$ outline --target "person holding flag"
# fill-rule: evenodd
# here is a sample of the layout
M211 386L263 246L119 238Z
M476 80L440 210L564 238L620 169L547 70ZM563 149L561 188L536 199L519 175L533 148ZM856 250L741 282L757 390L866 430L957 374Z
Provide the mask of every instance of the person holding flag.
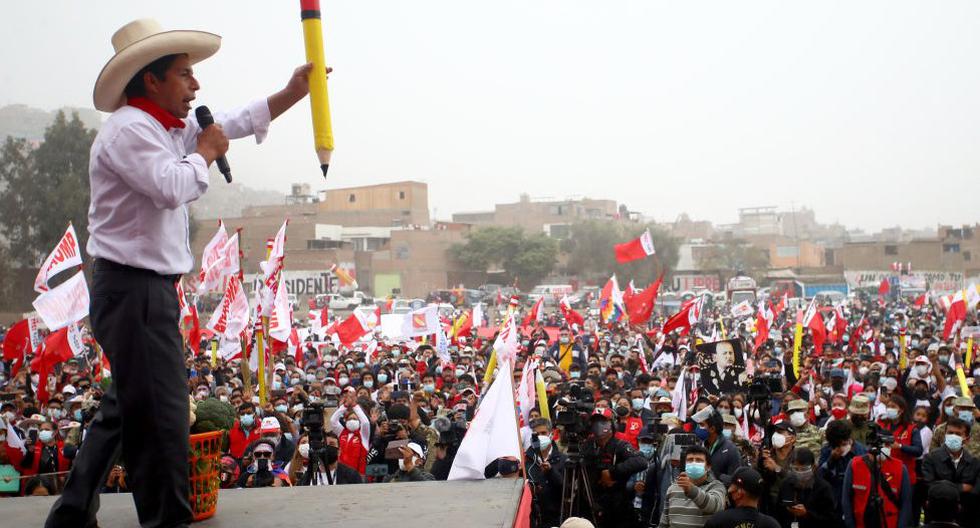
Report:
M91 320L94 336L111 360L114 381L106 393L62 494L49 513L46 527L95 525L98 506L97 496L117 448L121 445L141 526L186 526L193 516L189 502L188 459L189 420L186 370L182 351L176 281L192 269L194 260L190 250L187 204L201 197L209 187L209 167L228 151L229 139L253 135L261 143L272 121L307 95L311 63L296 69L283 90L235 111L215 116L216 124L203 128L187 117L199 86L192 66L217 52L222 37L202 31L166 31L153 19L140 19L125 25L111 37L116 52L97 77L93 96L95 108L110 114L95 139L91 151L88 253L94 257Z

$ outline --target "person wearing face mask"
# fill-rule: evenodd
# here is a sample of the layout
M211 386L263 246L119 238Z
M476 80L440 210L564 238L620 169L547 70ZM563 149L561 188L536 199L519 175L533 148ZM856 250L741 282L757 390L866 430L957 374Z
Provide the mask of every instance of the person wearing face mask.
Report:
M765 483L762 477L755 469L744 467L737 471L726 491L731 507L713 515L704 524L705 528L779 528L779 524L775 519L760 512L759 507L760 500L765 494Z
M590 422L592 434L581 446L583 462L590 479L595 499L599 512L601 524L609 526L620 526L632 522L632 505L626 490L626 484L630 476L647 467L647 460L627 442L614 437L614 413L610 409L597 407L591 416Z
M970 521L977 516L977 495L980 484L980 460L964 448L969 428L968 424L958 418L953 418L948 421L943 446L930 451L922 461L922 477L927 486L931 486L940 481L947 481L955 484L960 493L960 501L961 509L959 519L961 526L971 526Z
M870 431L869 421L870 409L870 401L862 394L858 394L853 397L848 407L849 416L848 420L851 426L852 439L866 445L868 436Z
M235 422L229 432L229 451L234 458L241 460L248 445L262 437L256 420L255 406L250 402L243 402L238 409L238 414L239 418Z
M890 456L903 462L909 474L911 486L916 484L916 461L923 455L923 447L920 435L914 424L909 421L906 409L907 405L903 397L895 395L889 399L885 413L877 422L882 429L889 432L894 438L894 442L890 447Z
M643 426L643 421L640 416L643 400L638 398L636 402L638 406L624 397L618 403L615 410L617 414L619 423L617 427L616 438L629 442L634 449L638 449L638 436Z
M346 390L341 404L330 418L331 431L338 437L340 448L340 461L345 464L355 469L363 476L366 470L368 450L370 445L371 427L370 420L356 400L354 390ZM344 418L343 424L340 419Z
M807 448L799 447L794 450L789 468L789 477L782 483L779 495L779 505L773 513L783 528L790 528L794 522L801 528L840 528L843 524L841 518L835 514L836 502L831 485L821 478L815 469L814 453Z
M757 453L753 444L746 439L742 431L741 424L732 413L729 415L723 415L724 428L722 432L723 436L734 444L738 450L741 461L741 466L752 465L756 460Z
M323 463L326 469L321 469L316 476L316 485L320 486L363 483L361 476L356 470L338 461L339 453L339 444L337 436L328 431L324 436ZM304 434L299 440L296 451L285 470L293 486L301 485L309 463L310 455L310 446L308 436Z
M626 487L628 493L631 489L635 494L633 501L634 512L639 522L639 526L648 526L660 518L659 504L660 460L657 454L655 442L657 437L654 424L647 424L639 434L639 452L648 462L647 468L631 476Z
M539 526L554 526L559 525L563 484L563 477L567 456L561 452L553 440L551 421L542 417L529 422L537 442L532 441L532 445L525 451L525 462L527 466L527 474L531 487L538 514L540 518Z
M266 416L262 419L259 430L262 439L271 442L275 447L275 452L272 461L277 467L283 467L293 455L295 451L295 446L293 442L283 436L280 420L274 416Z
M788 418L796 433L796 446L806 448L815 453L819 451L823 444L823 432L809 421L808 414L810 411L810 406L804 401L800 399L795 399L790 401L787 407Z
M876 455L872 453L853 458L845 473L842 491L841 506L847 528L903 528L911 525L912 491L908 471L902 462L887 455L890 446L883 446L880 454ZM877 486L874 495L881 499L880 506L876 508L871 500L875 482ZM874 475L871 468L877 468L878 474ZM873 518L880 524L868 523Z
M383 482L409 482L428 481L435 480L433 476L422 469L424 461L424 452L421 446L415 442L411 442L406 446L400 448L401 453L401 457L398 461L398 471L385 477Z
M796 431L788 421L783 420L774 424L774 432L771 439L771 449L761 449L759 469L768 486L768 502L763 505L763 511L775 511L778 506L778 495L782 484L788 475L790 462L796 439Z
M50 422L43 422L39 426L36 442L30 435L26 443L26 452L21 460L19 465L22 476L43 475L51 473L66 472L71 468L71 460L65 451L65 446L54 424ZM56 490L61 490L65 480L64 474L56 477L46 476L41 477L53 485Z
M706 449L698 445L693 445L686 448L683 458L684 466L675 483L669 486L664 497L664 502L659 524L660 528L682 527L681 528L705 526L711 516L725 509L726 501L726 487L712 475L709 457Z
M713 474L725 485L729 484L731 476L741 465L741 457L738 449L733 442L724 436L724 421L722 416L709 405L691 417L696 425L695 434L707 449Z
M551 348L548 353L549 357L558 364L560 370L564 372L569 372L573 364L578 365L580 370L586 369L586 357L579 345L572 339L571 332L567 327L560 328L558 341Z
M968 434L964 440L964 447L969 453L975 457L980 457L980 426L975 425L976 406L970 398L966 397L957 397L952 402L952 411L950 420L954 417L960 419L968 425ZM930 452L944 445L944 439L947 428L947 423L943 423L936 427L930 445Z

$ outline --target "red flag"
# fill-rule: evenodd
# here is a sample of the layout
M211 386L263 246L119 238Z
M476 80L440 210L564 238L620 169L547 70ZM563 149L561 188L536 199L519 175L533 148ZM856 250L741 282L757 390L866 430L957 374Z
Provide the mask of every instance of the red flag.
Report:
M914 302L914 306L918 307L919 308L923 307L928 301L928 292L926 292L917 297Z
M534 305L531 310L522 322L522 326L525 327L531 326L536 321L544 321L543 306L544 297L542 295Z
M878 292L879 304L884 305L885 301L884 300L890 290L890 284L887 278L884 278L879 285Z
M784 294L773 310L775 316L777 316L782 314L788 304L788 293L784 293Z
M329 325L329 311L326 305L320 310L320 325L325 326Z
M630 323L635 324L642 324L649 320L654 308L659 289L662 283L663 275L662 273L656 281L640 292L635 294L629 299L624 298L626 309Z
M770 302L768 309L764 310L761 300L759 306L757 313L756 326L757 335L754 344L754 350L758 350L761 345L765 343L768 338L770 326L775 316Z
M561 300L560 305L560 309L564 318L569 325L578 325L579 329L582 329L584 325L584 320L583 316L574 310L571 306L566 295Z
M3 343L3 360L8 361L13 360L10 373L11 378L15 378L21 367L25 362L29 351L31 351L32 347L30 331L30 322L26 319L18 322L11 326L5 336Z
M363 323L358 316L359 312L355 312L336 327L336 332L342 344L348 346L367 334L369 331L368 325Z
M191 325L187 336L189 348L193 351L195 357L196 356L200 355L201 332L197 307L196 304L192 304L189 309L191 314Z
M669 318L664 325L662 332L665 335L676 329L681 329L683 334L689 332L690 328L699 321L701 313L702 303L703 297L698 297L687 302L681 307L680 311Z
M69 338L69 331L74 325L75 329L72 333L77 332L77 326L73 324L52 333L45 338L41 353L35 356L30 365L32 370L39 373L38 392L38 400L46 403L49 398L47 386L48 382L48 376L55 365L72 358L80 351L73 347L73 340Z
M636 260L643 259L656 253L650 232L647 230L638 238L629 242L615 245L615 255L618 262L622 264Z

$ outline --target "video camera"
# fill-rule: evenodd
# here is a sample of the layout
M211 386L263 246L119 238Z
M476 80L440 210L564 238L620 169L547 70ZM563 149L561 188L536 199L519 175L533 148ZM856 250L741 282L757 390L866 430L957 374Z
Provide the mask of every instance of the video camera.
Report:
M317 402L315 403L308 403L304 407L301 419L301 424L303 431L308 435L311 452L323 450L324 444L324 404Z
M880 452L882 447L892 445L895 441L894 435L886 430L876 423L869 423L869 430L866 438L868 450L876 455Z
M569 452L574 445L575 449L590 434L590 417L595 408L594 398L581 384L573 383L568 387L567 392L562 395L556 405L562 409L556 413L554 424L561 429L569 447Z
M466 431L465 422L462 423L450 420L450 418L444 416L440 416L433 419L431 423L432 427L439 432L439 439L437 443L448 446L453 446L460 443Z

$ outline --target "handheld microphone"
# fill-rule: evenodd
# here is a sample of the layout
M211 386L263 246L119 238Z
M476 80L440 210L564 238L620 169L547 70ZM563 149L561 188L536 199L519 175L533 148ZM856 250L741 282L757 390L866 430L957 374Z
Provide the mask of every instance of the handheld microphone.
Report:
M198 123L202 130L214 124L213 116L207 106L202 105L196 108L195 112ZM227 183L231 183L232 181L231 169L225 156L220 156L215 161L219 170L224 176Z

